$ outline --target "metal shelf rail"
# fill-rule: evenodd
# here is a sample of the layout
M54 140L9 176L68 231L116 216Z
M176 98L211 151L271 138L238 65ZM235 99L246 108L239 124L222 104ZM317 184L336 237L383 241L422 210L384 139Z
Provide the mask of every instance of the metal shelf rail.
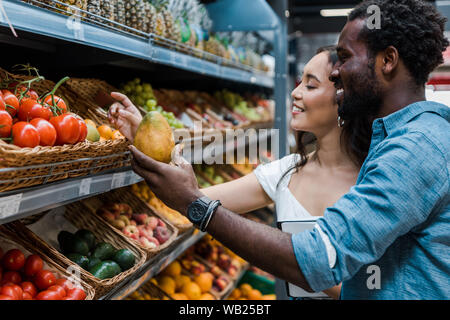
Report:
M158 63L204 75L270 88L274 87L274 79L266 73L246 65L223 58L188 46L178 42L166 39L128 27L81 10L71 16L63 14L65 10L34 0L29 1L59 12L52 11L15 0L2 0L3 6L9 20L15 29L21 30L58 39L77 43L153 62ZM7 19L0 13L0 25L8 27ZM53 1L61 7L68 6L63 2Z

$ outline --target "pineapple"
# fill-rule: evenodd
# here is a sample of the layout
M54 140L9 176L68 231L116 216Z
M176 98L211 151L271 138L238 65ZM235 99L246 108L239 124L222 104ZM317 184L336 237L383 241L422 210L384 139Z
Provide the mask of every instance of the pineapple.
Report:
M80 12L77 12L76 8L78 8L82 10L86 10L87 8L87 0L61 0L60 2L61 2L65 4L55 3L51 3L51 4L64 11L69 15L77 13L77 14L82 15L84 14ZM52 1L47 0L42 2L46 3L50 4L50 2Z
M101 11L100 0L88 0L87 3L87 11L91 14L97 15L99 16L101 15ZM99 18L92 15L88 15L89 21L93 22L94 21L101 22L101 20Z
M123 0L115 0L114 5L114 21L120 24L125 25L126 23L126 19L125 14L126 16L125 9L125 4Z
M111 21L114 21L114 5L113 1L109 0L102 0L100 3L100 14L102 17Z
M144 27L145 14L146 14L145 10L144 1L142 0L124 0L126 13L125 17L126 25L132 28L142 31L146 31Z
M181 32L180 28L176 28L176 23L172 15L166 7L161 8L161 12L164 18L166 30L166 37L174 41L180 41L181 37Z
M146 1L145 2L145 22L146 24L145 29L147 33L155 33L156 27L156 16L157 12L155 8L150 2Z

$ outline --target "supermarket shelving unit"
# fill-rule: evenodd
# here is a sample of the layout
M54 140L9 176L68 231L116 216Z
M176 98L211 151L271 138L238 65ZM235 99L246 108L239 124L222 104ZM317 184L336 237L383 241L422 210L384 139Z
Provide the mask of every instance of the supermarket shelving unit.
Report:
M204 57L199 57L198 52L183 52L172 50L178 45L152 35L136 32L132 33L124 26L94 24L34 6L20 1L10 0L2 0L7 17L0 13L0 43L14 44L39 50L53 50L47 48L48 42L40 43L41 39L49 40L50 46L77 46L77 51L84 48L88 54L93 48L122 58L118 61L114 61L112 65L126 66L131 62L145 70L149 63L168 67L169 72L176 70L183 70L199 77L210 77L273 91L276 103L275 128L279 129L279 141L286 141L286 57L286 29L285 24L270 7L265 0L251 1L252 11L248 9L250 2L239 0L226 0L229 10L223 11L224 0L219 0L207 6L209 12L215 23L215 31L224 30L228 31L267 30L273 33L276 63L275 77L244 65L233 65L221 58L203 53ZM136 183L143 180L133 172L129 166L104 173L75 178L23 189L0 193L0 224L6 223L118 188ZM203 233L190 231L179 236L174 244L146 263L135 275L107 294L103 299L122 299L139 287L170 263L189 247L203 237ZM273 132L253 138L259 141L270 138ZM280 144L280 157L286 154L288 149L284 144ZM20 37L13 36L9 27L9 21ZM235 147L230 145L225 147L225 152ZM242 15L251 11L251 18ZM13 167L0 170L14 170ZM252 10L259 11L256 16Z

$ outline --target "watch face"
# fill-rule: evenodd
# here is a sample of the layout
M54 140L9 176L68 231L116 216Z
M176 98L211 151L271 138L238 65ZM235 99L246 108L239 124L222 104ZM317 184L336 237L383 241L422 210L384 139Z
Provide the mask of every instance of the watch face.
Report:
M201 204L195 203L190 207L189 214L190 218L194 221L200 221L202 218L205 212L205 209Z

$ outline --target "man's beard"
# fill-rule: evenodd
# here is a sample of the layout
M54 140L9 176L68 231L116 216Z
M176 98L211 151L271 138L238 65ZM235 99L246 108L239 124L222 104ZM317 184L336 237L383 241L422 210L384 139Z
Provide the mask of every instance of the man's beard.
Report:
M369 63L368 68L368 72L364 74L358 74L354 77L350 78L344 91L344 97L342 102L338 108L338 114L342 120L349 120L357 118L366 117L374 118L378 113L382 104L382 93L374 71L374 63Z

